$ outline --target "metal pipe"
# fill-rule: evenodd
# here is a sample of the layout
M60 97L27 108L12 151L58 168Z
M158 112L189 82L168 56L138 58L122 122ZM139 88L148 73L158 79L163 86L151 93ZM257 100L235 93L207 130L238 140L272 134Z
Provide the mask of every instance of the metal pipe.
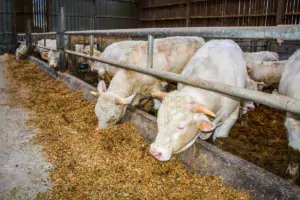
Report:
M33 33L31 34L35 36L46 35L54 35L57 33L55 32L45 32L41 33ZM23 33L19 34L16 35L20 36L25 36L26 34L27 33Z
M37 45L33 44L36 48L37 47L44 49L55 51L57 52L59 50L55 49L54 49L44 46Z
M21 44L26 44L26 42L22 41L16 41Z
M42 33L33 33L32 35L38 36L41 35L54 35L58 33L55 32L46 32Z
M154 37L152 35L148 35L148 39L147 52L147 68L152 68L153 64L153 51L154 41Z
M65 53L65 42L64 38L65 28L65 16L64 7L61 7L60 12L59 23L57 23L61 26L59 26L59 30L56 34L57 44L57 48L59 52L59 57L60 71L63 72L66 70Z
M30 55L32 52L32 26L31 22L32 24L31 20L27 20L27 26L26 41L26 45L28 48L29 49L28 54Z
M94 54L94 35L90 35L90 56L93 56Z
M93 56L89 56L85 54L79 53L74 51L66 50L65 53L73 55L78 56L96 61L101 62L115 66L121 68L138 72L144 74L150 75L164 80L172 81L196 87L208 90L235 97L248 100L257 102L262 104L268 106L281 110L291 112L296 114L300 114L300 101L285 96L279 95L274 95L247 89L214 82L195 78L188 77L164 71L153 69L148 69L141 66L138 66L126 64L122 64L117 62L102 58Z
M76 31L68 31L64 34L71 35L88 35L92 34L103 35L116 35L139 36L153 35L156 36L172 36L176 35L189 36L193 36L230 38L244 38L267 39L277 39L279 38L283 40L299 40L300 36L300 26L295 25L286 27L280 26L256 27L196 27L174 28L156 28L134 29L129 29L107 30L98 30Z

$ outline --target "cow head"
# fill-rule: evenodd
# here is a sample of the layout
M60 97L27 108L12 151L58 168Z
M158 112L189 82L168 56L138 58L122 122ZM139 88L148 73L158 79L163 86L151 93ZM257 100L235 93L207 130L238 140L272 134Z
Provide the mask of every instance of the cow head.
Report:
M251 90L260 91L262 90L265 84L263 83L265 82L257 82L249 78L247 78L247 83L246 88ZM255 106L253 101L244 101L243 104L242 111L243 109L242 113L243 115L250 111L254 111L255 110Z
M106 91L106 86L104 81L100 81L97 88L99 92L91 92L92 94L98 98L95 108L95 112L98 119L98 129L106 128L106 127L114 125L122 118L125 113L126 107L128 105L132 103L134 99L135 95L135 94L130 96L126 98L120 98L117 94L110 92Z
M48 61L50 68L54 68L58 67L59 59L59 52L55 52L51 50L48 52Z
M172 154L176 154L185 150L191 146L195 141L200 134L211 134L216 126L213 122L211 122L208 116L215 117L215 114L204 106L197 103L193 101L193 99L188 95L175 91L165 96L161 107L159 111L157 120L158 124L158 133L155 142L151 144L150 153L157 159L161 161L166 161L170 160Z
M24 59L26 56L28 52L28 47L25 45L23 44L22 43L16 51L16 59L19 60Z
M96 72L98 72L99 75L103 80L105 76L106 73L107 75L107 72L105 66L106 65L104 65L99 62L89 60L88 63L91 69L91 71Z

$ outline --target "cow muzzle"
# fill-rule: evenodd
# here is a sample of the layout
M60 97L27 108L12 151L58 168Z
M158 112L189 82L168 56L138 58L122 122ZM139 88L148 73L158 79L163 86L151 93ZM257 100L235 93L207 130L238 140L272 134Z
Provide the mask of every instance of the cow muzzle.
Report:
M150 149L150 151L149 151L151 155L155 158L160 161L169 161L171 157L172 153L171 149L167 148L162 148L155 144L151 144Z

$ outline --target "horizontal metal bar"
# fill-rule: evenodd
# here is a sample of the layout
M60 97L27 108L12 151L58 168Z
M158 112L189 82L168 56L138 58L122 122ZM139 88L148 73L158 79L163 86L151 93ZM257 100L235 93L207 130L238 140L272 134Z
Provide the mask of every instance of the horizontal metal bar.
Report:
M285 96L279 95L274 95L247 89L243 88L240 88L224 84L204 80L197 78L186 77L181 75L159 70L154 69L150 69L138 66L126 64L122 64L117 62L93 56L89 56L85 54L79 53L74 51L66 50L65 53L86 58L92 60L112 65L121 68L138 72L144 74L151 75L158 78L165 80L172 81L196 87L216 92L227 95L260 103L264 105L279 109L280 110L291 112L296 114L300 114L300 101Z
M71 35L88 35L92 34L103 35L116 35L139 36L145 36L149 35L158 36L172 36L176 35L189 36L216 37L229 38L244 38L267 39L297 40L300 40L300 26L295 25L293 26L280 26L258 27L197 27L175 28L156 28L134 29L129 29L107 30L98 30L76 31L68 31L64 34Z
M12 35L14 33L10 32L4 32L0 33L0 35Z
M41 33L32 33L33 36L46 35L56 35L56 32L45 32Z
M35 36L44 35L56 35L56 32L43 32L41 33L32 33L31 35ZM24 33L20 33L22 34L17 34L17 36L23 36L27 35Z
M54 51L58 51L58 50L47 47L33 44L33 46L45 49Z
M21 44L26 44L26 42L22 41L16 41Z

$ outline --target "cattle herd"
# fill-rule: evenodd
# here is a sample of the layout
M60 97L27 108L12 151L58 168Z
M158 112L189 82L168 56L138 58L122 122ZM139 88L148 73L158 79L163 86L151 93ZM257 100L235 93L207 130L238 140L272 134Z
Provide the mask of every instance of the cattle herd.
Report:
M140 96L150 96L154 98L154 108L158 110L157 122L158 132L156 139L151 145L150 150L151 155L161 161L169 161L172 155L179 153L189 148L198 137L205 140L211 137L215 139L221 137L227 137L232 127L238 118L240 112L244 114L255 109L254 103L249 101L243 101L239 99L183 84L177 84L177 90L167 93L165 89L168 83L151 76L119 68L99 62L88 61L91 71L97 71L102 80L107 75L111 80L108 88L103 80L99 81L97 92L90 92L98 99L95 108L98 121L97 130L117 124L125 113L127 105L133 104L134 100ZM300 100L300 50L296 51L287 61L280 61L277 53L266 51L251 53L242 52L238 44L231 40L211 40L206 43L202 37L184 37L179 36L155 39L153 51L153 68L182 75L191 78L198 78L253 90L260 90L270 87L277 90L279 94ZM147 66L147 41L130 41L116 42L110 45L102 52L94 50L94 56L119 62L123 64L131 64L143 67ZM288 112L285 124L288 134L289 147L296 151L300 151L300 116ZM36 51L43 59L48 60L50 67L54 68L58 67L59 53L42 49L37 46ZM294 181L299 177L298 163L291 162L287 171ZM16 59L25 58L28 48L22 44L16 51ZM56 50L56 40L46 40L46 46ZM83 53L90 54L90 46L82 47L75 50ZM40 40L38 44L42 46L44 41ZM77 58L80 63L80 58Z

